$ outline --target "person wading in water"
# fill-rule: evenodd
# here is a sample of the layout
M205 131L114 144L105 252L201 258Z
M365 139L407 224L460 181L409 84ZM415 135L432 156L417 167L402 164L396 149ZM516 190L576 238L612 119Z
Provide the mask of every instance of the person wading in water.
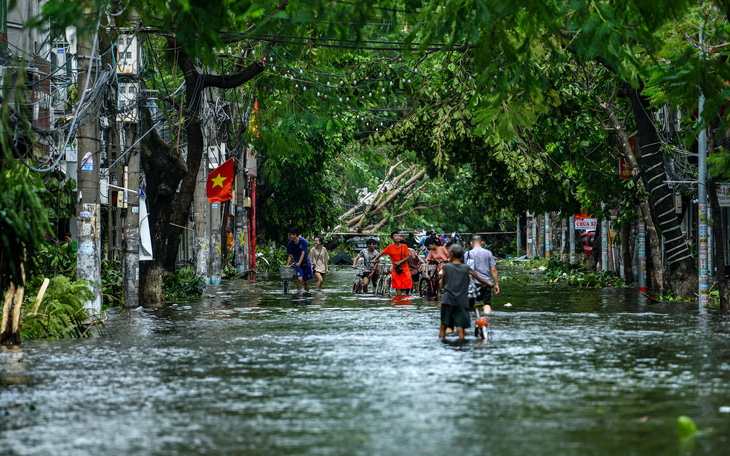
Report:
M400 241L403 241L397 231L390 234L394 243L387 247L373 259L373 262L377 262L381 256L389 255L394 267L391 272L392 278L392 287L396 289L396 296L402 295L405 289L405 293L409 293L412 286L411 274L407 263L409 254L408 247Z
M322 236L316 236L314 239L314 248L310 251L309 255L312 265L313 274L317 281L315 289L320 291L324 276L330 274L329 265L329 257L327 249L323 245L323 240Z

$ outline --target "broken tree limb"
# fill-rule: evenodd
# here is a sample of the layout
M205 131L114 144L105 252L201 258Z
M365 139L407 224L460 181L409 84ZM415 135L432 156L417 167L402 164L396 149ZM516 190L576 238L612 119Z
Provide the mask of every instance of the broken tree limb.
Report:
M396 220L404 217L408 215L413 214L417 212L425 210L432 209L439 206L436 204L432 205L424 206L418 206L410 209L406 211L402 212L397 215L394 216L393 219Z
M50 279L46 278L44 278L44 280L40 289L37 295L37 297L35 301L33 310L30 315L36 315L45 293L50 282Z
M395 188L385 199L378 207L373 210L373 214L375 215L381 212L387 208L395 199L405 191L409 189L411 185L424 177L426 172L425 170L422 170L409 179L403 186Z
M376 208L380 207L381 202L380 201L382 195L386 184L388 182L386 178L381 185L372 203L366 206L366 207L357 223L357 229L361 230L363 227L365 221L367 221L368 214L372 208ZM394 188L397 184L413 167L409 167L406 171L395 177L391 183ZM400 161L390 168L388 172L388 176L396 169L395 167L403 161ZM348 227L353 226L348 223Z
M378 196L382 191L384 187L390 176L394 171L402 162L400 159L397 163L390 167L383 180L381 184L376 191L375 195L372 202L370 204L374 203ZM368 204L361 203L356 205L338 218L341 220L343 220L353 215L359 211L357 210L365 210L368 206Z
M19 345L20 343L19 326L21 310L25 289L25 274L23 264L21 264L21 277L22 283L19 287L12 283L6 293L3 309L2 322L0 326L0 344Z
M384 198L379 204L370 211L370 215L377 215L383 213L389 206L393 204L399 196L410 193L414 184L424 177L426 172L425 170L421 170L414 175L402 186L397 186L389 193ZM348 227L355 226L354 231L360 230L366 226L368 221L366 217L367 214L363 214L348 222ZM383 224L387 222L387 218L385 222L382 220L375 225L383 227Z
M426 183L426 182L419 186L416 190L412 190L413 186L409 185L404 186L396 190L398 192L390 196L394 196L391 201L395 199L395 195L396 196L406 190L409 192L406 197L402 204L399 206L399 210L409 201L413 199L416 195L420 194L420 191L425 187ZM371 229L374 231L378 231L387 223L389 218L387 214ZM413 183L417 181L419 174L421 178L425 175L425 170L418 173L409 182ZM378 213L383 212L387 207L384 201L384 204L380 206ZM396 216L394 219L398 217Z
M418 195L425 187L428 183L428 181L425 181L412 192L410 192L408 196L398 207L395 212L398 213L402 212L408 202L414 197Z

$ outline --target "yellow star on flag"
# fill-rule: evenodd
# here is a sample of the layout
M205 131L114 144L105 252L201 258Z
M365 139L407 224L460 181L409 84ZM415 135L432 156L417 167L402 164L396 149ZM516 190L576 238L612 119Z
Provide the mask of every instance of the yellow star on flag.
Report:
M213 183L213 187L219 186L223 187L223 183L227 178L222 176L220 173L218 176L212 179L211 179Z

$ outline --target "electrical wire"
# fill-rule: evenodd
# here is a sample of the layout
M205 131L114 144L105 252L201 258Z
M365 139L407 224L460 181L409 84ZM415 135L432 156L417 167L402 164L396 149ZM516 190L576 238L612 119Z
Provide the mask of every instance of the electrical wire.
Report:
M79 119L79 115L85 100L88 90L85 90L78 104L76 114L75 114L66 139L63 145L60 149L57 160L49 167L43 169L33 167L20 157L25 166L29 168L32 171L40 173L45 173L53 171L64 157L66 147L70 142L74 132L74 128ZM94 57L96 53L98 36L102 15L102 11L100 11L96 26L96 29L92 43L92 50L89 62L89 67L87 71L87 76L85 86L87 89L90 82L92 70L94 63ZM101 85L97 80L95 83L95 87Z

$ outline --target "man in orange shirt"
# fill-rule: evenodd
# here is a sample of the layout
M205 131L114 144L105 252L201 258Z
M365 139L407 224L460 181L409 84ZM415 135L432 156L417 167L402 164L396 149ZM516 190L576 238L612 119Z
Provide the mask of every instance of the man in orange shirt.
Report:
M402 243L402 239L397 231L390 234L393 243L387 247L372 260L375 264L382 256L389 255L394 268L391 270L392 282L392 286L396 291L397 295L407 294L411 291L412 284L410 272L407 261L408 261L409 251L406 245Z

